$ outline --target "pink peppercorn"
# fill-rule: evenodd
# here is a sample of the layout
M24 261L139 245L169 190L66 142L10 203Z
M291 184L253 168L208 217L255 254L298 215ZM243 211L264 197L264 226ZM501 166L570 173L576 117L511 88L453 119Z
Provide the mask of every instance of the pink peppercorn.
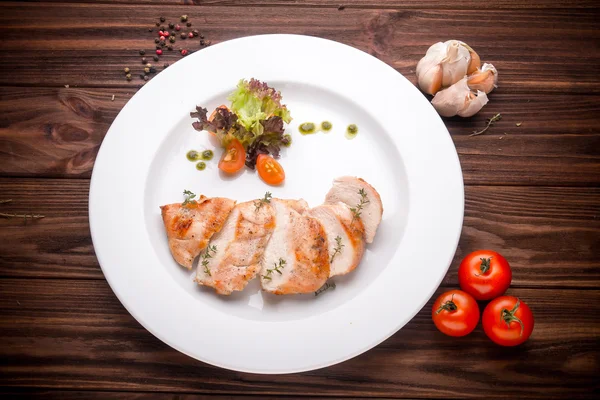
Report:
M189 32L188 36L189 38L193 38L194 37L193 32Z
M157 49L156 52L157 55L162 55L162 49Z
M160 30L158 32L159 37L160 36L164 36L164 32Z
M184 49L181 50L181 55L184 56L186 56L188 54L188 50Z
M164 31L163 34L163 36L168 37L169 36L169 32L168 31Z
M165 41L166 37L165 39L165 36L160 36L159 40L161 41Z
M180 31L181 28L180 25L176 25L175 28L176 31Z

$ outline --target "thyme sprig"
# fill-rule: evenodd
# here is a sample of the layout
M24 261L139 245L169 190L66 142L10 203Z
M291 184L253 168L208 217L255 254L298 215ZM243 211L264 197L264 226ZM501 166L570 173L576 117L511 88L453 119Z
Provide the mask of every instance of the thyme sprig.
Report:
M185 196L185 199L183 203L181 204L184 206L190 203L194 203L197 201L193 200L196 196L197 195L187 189L183 191L183 195Z
M336 288L336 284L332 281L331 283L327 282L320 288L316 291L315 292L315 296L317 296L322 293L330 289L334 289Z
M266 192L264 197L261 199L254 201L255 208L256 213L264 204L269 203L270 203L272 196L271 192Z
M342 249L345 245L341 243L342 241L342 239L339 235L335 237L336 245L330 259L330 264L334 262L333 261L336 255L340 253L341 253Z
M282 274L281 269L283 269L286 263L286 262L283 258L279 258L279 263L274 263L274 267L270 269L267 269L267 273L261 277L267 280L271 280L272 278L271 276L273 272L277 272L281 275Z
M202 256L202 266L204 267L204 271L207 275L212 276L212 275L209 268L208 269L209 259L211 259L215 255L217 250L217 245L212 245L214 246L208 246L205 252ZM212 251L212 256L211 254Z
M353 214L353 218L352 222L360 217L363 207L370 202L368 199L367 194L365 190L361 188L358 192L358 193L361 197L361 198L359 202L356 206L357 207L350 208L350 209Z
M487 124L486 127L479 131L475 131L471 134L468 136L475 136L480 135L486 132L490 127L492 125L496 122L500 120L501 120L502 117L500 113L499 113L487 120Z

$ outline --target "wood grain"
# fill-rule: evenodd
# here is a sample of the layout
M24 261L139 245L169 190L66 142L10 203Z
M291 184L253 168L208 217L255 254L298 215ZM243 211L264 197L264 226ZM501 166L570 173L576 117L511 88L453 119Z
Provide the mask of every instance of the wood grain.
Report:
M260 6L311 7L325 7L338 9L342 7L341 11L352 8L423 9L447 9L470 10L519 9L578 8L599 8L596 0L497 0L485 2L474 0L461 0L451 2L440 0L317 0L102 0L103 3L130 4L160 4L172 6L176 5L187 6L233 6L237 7ZM69 3L99 3L95 0L23 0L32 1Z
M0 384L7 387L54 388L85 390L110 390L271 395L321 395L391 397L443 397L534 398L542 391L546 397L591 397L594 389L598 389L597 373L600 362L600 321L595 313L581 311L600 301L600 291L542 290L510 289L510 293L529 303L536 316L536 326L530 341L518 348L500 348L487 339L479 326L469 337L459 339L442 336L431 323L430 301L410 323L378 347L356 358L324 370L274 377L228 371L199 362L169 348L139 325L120 304L105 281L1 279L0 284L0 330L3 345L0 349Z
M513 286L518 287L598 287L600 280L600 255L597 251L600 246L600 188L547 188L467 186L466 191L466 208L463 232L455 258L443 283L444 286L457 286L456 272L461 259L470 252L482 248L493 248L506 254L513 269ZM88 199L89 180L20 179L0 178L0 192L3 198L13 198L12 204L0 205L2 210L25 213L33 212L47 215L43 220L29 221L0 219L0 276L7 277L89 279L104 279L95 256L89 231L87 203Z
M497 10L493 12L446 10L397 10L347 9L341 12L334 8L228 7L206 6L186 9L189 16L213 43L248 35L274 33L292 33L318 36L349 44L381 59L414 81L414 67L430 45L441 39L460 38L476 49L483 60L494 64L500 72L500 84L504 93L600 93L599 71L600 53L592 50L600 38L599 20L600 9L580 10L547 10L541 14L526 10ZM67 7L59 4L1 3L0 8L0 22L5 29L0 48L3 53L3 61L0 65L0 85L54 86L135 87L140 81L125 82L122 72L123 67L140 65L138 49L154 49L153 37L147 32L158 16L166 12L163 6L108 5L102 4L74 4ZM168 55L173 61L179 57ZM188 40L184 46L192 46Z
M113 391L78 391L56 390L4 390L0 389L0 395L5 396L11 400L34 399L40 398L47 399L72 400L109 400L113 399L124 400L251 400L255 399L266 400L281 400L281 396L270 396L260 395L260 397L251 395L221 395L209 394L205 395L199 394L165 393L155 392L135 392ZM285 396L285 400L304 400L308 397L300 396ZM310 399L315 400L327 400L332 397L317 397L311 396ZM358 397L346 397L345 400L358 400ZM384 397L379 399L386 400Z
M600 131L596 117L600 112L600 102L596 96L560 96L534 95L528 98L499 92L492 94L492 101L484 112L470 119L452 118L445 120L457 148L466 184L583 186L600 185ZM0 176L89 177L100 145L110 125L120 110L133 95L134 90L119 89L25 88L2 87L0 98ZM498 112L505 116L483 136L469 137L470 133L485 126L485 119Z

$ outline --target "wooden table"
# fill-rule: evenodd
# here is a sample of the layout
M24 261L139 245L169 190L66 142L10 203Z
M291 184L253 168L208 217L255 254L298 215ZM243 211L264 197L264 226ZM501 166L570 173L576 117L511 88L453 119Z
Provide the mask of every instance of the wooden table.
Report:
M599 391L600 338L600 10L595 0L503 0L499 1L461 0L453 2L438 0L338 0L144 1L105 0L101 2L79 0L63 4L49 1L1 3L0 200L12 199L11 203L0 204L0 213L43 213L42 220L0 219L0 389L14 398L37 396L66 399L78 398L190 398L193 393L225 399L300 397L461 398L585 398ZM150 29L160 15L173 19L185 13L212 44L241 36L265 33L293 33L320 36L357 47L385 61L414 82L415 64L433 42L454 38L464 40L499 69L500 85L482 113L470 119L446 119L463 167L466 202L464 226L456 256L438 293L457 286L457 266L464 255L479 248L493 248L505 254L513 267L513 283L508 293L524 299L534 311L537 326L529 342L517 348L500 348L486 338L480 326L467 338L453 339L439 333L430 320L431 301L407 326L377 347L349 361L321 370L279 377L232 372L198 362L168 347L140 326L121 305L106 282L95 257L88 225L88 188L96 153L113 119L140 86L139 76L127 83L121 70L126 66L140 68L139 48L154 49ZM468 136L496 112L504 117L483 136ZM179 58L170 53L167 58L172 62Z

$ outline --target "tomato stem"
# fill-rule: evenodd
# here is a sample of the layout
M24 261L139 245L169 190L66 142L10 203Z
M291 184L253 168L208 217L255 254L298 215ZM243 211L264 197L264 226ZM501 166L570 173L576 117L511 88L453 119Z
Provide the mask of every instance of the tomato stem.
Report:
M441 311L445 310L449 312L453 312L457 310L458 309L456 305L453 301L453 299L454 295L452 295L451 299L445 302L441 305L440 306L436 312L436 315L440 313Z
M510 330L510 324L511 322L515 322L519 323L521 328L520 335L521 336L522 336L524 328L524 324L523 323L519 318L514 315L519 307L520 305L520 301L518 298L517 301L515 305L512 310L508 311L505 307L501 311L501 319L503 319L509 328Z
M488 272L491 266L490 267L491 259L494 257L491 257L487 258L480 258L481 262L480 267L480 274L476 274L476 276L479 276L484 274Z

